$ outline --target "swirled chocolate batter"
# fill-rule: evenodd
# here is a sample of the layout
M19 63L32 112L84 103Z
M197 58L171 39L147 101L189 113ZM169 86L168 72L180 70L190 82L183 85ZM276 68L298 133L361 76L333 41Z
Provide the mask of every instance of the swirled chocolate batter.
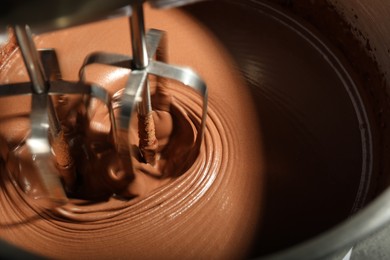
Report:
M156 85L153 89L154 117L158 142L158 161L155 167L145 163L138 155L134 176L125 179L115 166L117 158L110 134L112 130L107 109L100 101L91 98L86 106L85 97L66 95L55 98L55 105L71 150L76 176L63 176L70 200L68 204L53 211L44 210L34 203L34 197L40 196L40 188L34 172L34 165L28 154L24 141L28 134L30 125L28 116L30 108L29 97L3 98L0 104L0 135L2 139L2 171L0 201L2 211L0 238L31 252L51 258L165 258L235 258L244 256L252 238L260 209L262 184L261 180L262 164L260 132L248 90L234 67L234 63L216 38L189 16L177 10L157 11L147 9L146 14L147 26L168 31L168 55L170 63L189 66L199 73L208 84L210 97L205 136L198 156L192 161L191 150L196 134L196 126L200 124L202 105L201 98L184 87L170 82L163 86ZM118 19L36 36L35 41L39 48L55 48L58 54L63 80L77 80L78 71L85 56L94 51L107 51L130 55L130 39L127 19ZM128 78L129 70L93 65L86 70L87 80L98 83L110 92L115 102ZM1 68L0 83L27 81L28 77L17 49L9 54ZM130 134L133 146L139 145L135 126ZM246 104L237 108L233 104ZM137 126L136 120L131 124Z
M373 158L374 142L367 100L361 98L359 77L340 53L309 25L260 0L256 1L211 1L189 6L182 10L146 10L147 27L168 31L168 63L193 67L209 86L209 105L205 136L199 153L195 159L188 160L200 118L201 100L198 95L174 83L158 86L152 80L154 113L159 155L156 167L145 164L142 157L137 156L137 171L133 178L127 178L113 166L118 158L114 151L107 108L97 100L68 95L57 97L55 104L71 149L76 175L64 174L64 182L71 201L54 212L41 209L32 198L40 195L38 186L31 185L35 178L23 143L29 130L30 97L2 98L0 104L0 128L2 160L0 201L2 212L0 238L36 254L52 258L215 258L223 259L244 257L250 244L255 240L253 256L273 252L309 238L341 222L365 203L375 167ZM118 19L36 36L37 47L57 49L63 80L77 80L79 69L85 56L93 51L104 51L130 55L130 39L127 19ZM93 65L86 70L87 80L98 83L109 91L115 103L128 77L129 70ZM16 82L29 80L18 53L9 49L1 60L0 83ZM135 118L130 140L134 147L138 146ZM258 125L257 118L261 118L261 130Z

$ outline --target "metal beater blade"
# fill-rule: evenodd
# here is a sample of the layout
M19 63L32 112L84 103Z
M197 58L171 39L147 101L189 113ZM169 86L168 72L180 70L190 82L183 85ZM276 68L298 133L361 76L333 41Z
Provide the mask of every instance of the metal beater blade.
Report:
M150 93L147 82L148 75L152 75L177 81L197 91L203 99L201 123L197 130L197 136L193 148L195 151L199 151L204 134L205 125L207 113L207 87L204 81L192 70L188 68L172 65L165 63L164 49L165 41L165 33L159 30L153 29L149 30L145 36L144 32L143 11L141 2L132 4L131 32L132 38L133 58L128 56L114 53L96 52L87 56L79 72L80 81L85 79L85 70L88 65L96 63L130 69L131 72L122 95L120 105L119 126L114 133L115 136L121 136L121 138L116 137L115 140L120 140L130 147L128 149L131 157L132 153L131 145L128 139L128 133L132 116L140 102L145 109L140 113L148 113L153 110L149 104L150 100Z
M55 173L59 172L51 162L52 155L51 152L51 146L48 138L49 130L56 133L60 131L60 126L51 100L48 94L48 85L42 65L40 61L38 53L33 42L30 30L28 26L20 26L18 25L14 27L16 36L22 55L26 67L32 84L32 108L30 117L31 123L31 133L26 142L33 157L42 181L43 185L46 190L49 201L57 205L64 204L67 200L66 195L61 183L59 176Z
M26 142L28 146L33 160L47 195L42 206L50 208L62 205L67 201L67 198L56 167L52 162L53 158L52 152L53 148L49 141L49 134L57 133L61 131L61 126L58 120L51 100L49 95L77 94L86 95L99 99L107 106L110 113L111 120L115 125L114 118L111 107L111 97L105 89L95 84L90 84L83 82L71 82L62 80L57 57L54 49L45 49L37 51L32 41L31 34L28 27L15 26L15 32L31 81L32 82L14 83L4 85L0 85L0 97L24 95L32 95L31 122L31 132Z

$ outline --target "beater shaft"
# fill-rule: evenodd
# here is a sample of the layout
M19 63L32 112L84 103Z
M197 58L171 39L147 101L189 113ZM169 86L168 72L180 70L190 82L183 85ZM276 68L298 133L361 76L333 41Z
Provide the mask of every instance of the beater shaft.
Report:
M150 88L148 80L146 80L143 86L142 99L138 106L139 123L138 127L140 141L139 146L140 149L146 162L152 165L156 164L156 153L158 146L158 142L155 133L154 121L152 115L152 108L151 103ZM135 1L131 4L132 10L132 14L130 17L130 23L132 44L133 60L133 69L138 70L144 70L149 64L149 60L147 51L144 20L143 7L142 1Z

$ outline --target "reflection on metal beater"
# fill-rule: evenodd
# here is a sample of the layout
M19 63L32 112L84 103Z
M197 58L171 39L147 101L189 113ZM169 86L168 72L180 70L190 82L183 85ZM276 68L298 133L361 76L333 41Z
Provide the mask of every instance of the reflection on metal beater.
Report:
M27 140L27 144L31 152L35 156L35 160L41 178L48 193L48 197L57 204L61 204L66 202L66 196L59 179L58 175L54 174L56 171L52 164L48 163L51 156L51 148L49 142L48 135L49 127L54 140L59 137L63 136L53 104L48 94L48 82L37 52L31 37L31 33L28 26L15 26L15 35L21 50L24 61L30 78L32 83L32 93L31 134Z
M190 69L166 64L164 52L164 32L152 29L145 36L142 1L132 1L131 5L133 13L130 19L132 42L133 58L122 55L107 53L93 53L86 58L80 70L80 82L68 82L61 80L61 75L54 50L37 51L32 40L31 33L28 26L15 26L15 33L31 82L13 84L0 86L0 96L7 96L32 94L31 123L31 133L27 140L27 143L36 167L47 193L44 206L53 207L66 203L67 198L59 176L61 176L66 190L71 190L75 177L72 158L60 124L51 100L50 95L75 94L85 94L102 101L107 107L109 112L113 137L119 157L126 172L133 173L134 169L131 162L132 152L128 138L129 126L134 110L138 105L140 140L140 149L146 163L155 164L155 158L157 142L154 132L154 126L148 81L148 75L157 76L158 80L171 79L179 82L199 92L203 99L203 110L200 125L197 130L197 137L192 149L199 151L204 131L207 106L207 87L201 78ZM104 88L84 81L84 68L93 63L98 63L128 68L131 72L122 95L120 105L119 127L117 127L112 108L111 97ZM60 170L50 163L53 157L52 150ZM65 153L65 156L58 156L59 153ZM143 140L141 136L148 137ZM56 150L61 150L57 154Z
M148 88L148 75L158 76L158 80L170 79L181 83L197 91L203 98L203 103L201 123L197 131L197 137L193 147L196 152L199 150L203 136L207 110L207 88L205 82L194 72L190 69L164 63L165 59L164 47L165 41L164 32L154 29L149 30L147 34L144 33L144 25L142 1L132 1L132 15L130 19L132 42L133 58L124 55L112 53L98 52L93 53L86 57L80 70L79 75L81 81L85 80L85 69L88 65L96 63L120 67L130 69L131 72L122 95L120 104L119 127L116 126L114 119L112 122L113 133L117 151L121 154L129 152L132 157L132 149L128 137L128 133L133 112L138 105L139 121L149 121L145 124L139 124L140 140L140 149L146 162L153 165L156 159L154 156L155 150L154 146L157 146L156 139L154 135L154 124L151 113L152 109L150 103L150 91ZM120 156L123 158L130 158L126 156ZM148 136L143 140L143 136Z

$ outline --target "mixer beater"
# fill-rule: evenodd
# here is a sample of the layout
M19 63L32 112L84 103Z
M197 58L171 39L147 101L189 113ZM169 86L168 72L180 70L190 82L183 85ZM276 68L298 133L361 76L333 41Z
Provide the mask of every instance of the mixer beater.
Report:
M130 19L131 44L133 57L120 54L97 52L88 55L80 69L78 82L62 81L55 49L36 50L30 30L28 26L14 25L14 31L31 82L9 84L0 86L0 96L27 95L32 95L30 120L31 130L26 142L31 154L31 159L40 177L42 184L46 191L44 196L42 205L46 207L55 207L66 203L68 199L65 190L69 192L73 189L78 174L63 130L52 101L51 96L70 94L84 95L101 100L107 108L109 114L111 127L111 134L122 170L127 176L135 173L131 157L135 157L129 140L130 122L136 109L138 113L139 149L143 162L155 166L157 159L157 142L152 114L151 97L148 76L158 77L159 88L163 87L167 80L174 80L197 91L203 97L203 104L201 122L197 128L197 136L192 148L197 155L202 141L205 125L207 106L207 87L203 80L191 69L167 64L164 50L165 38L164 32L152 28L145 34L143 7L142 1L131 1L132 12ZM112 98L103 86L86 82L85 77L86 66L96 63L130 69L130 74L124 88L120 101L120 110L118 118L113 114ZM53 158L57 165L52 163Z

